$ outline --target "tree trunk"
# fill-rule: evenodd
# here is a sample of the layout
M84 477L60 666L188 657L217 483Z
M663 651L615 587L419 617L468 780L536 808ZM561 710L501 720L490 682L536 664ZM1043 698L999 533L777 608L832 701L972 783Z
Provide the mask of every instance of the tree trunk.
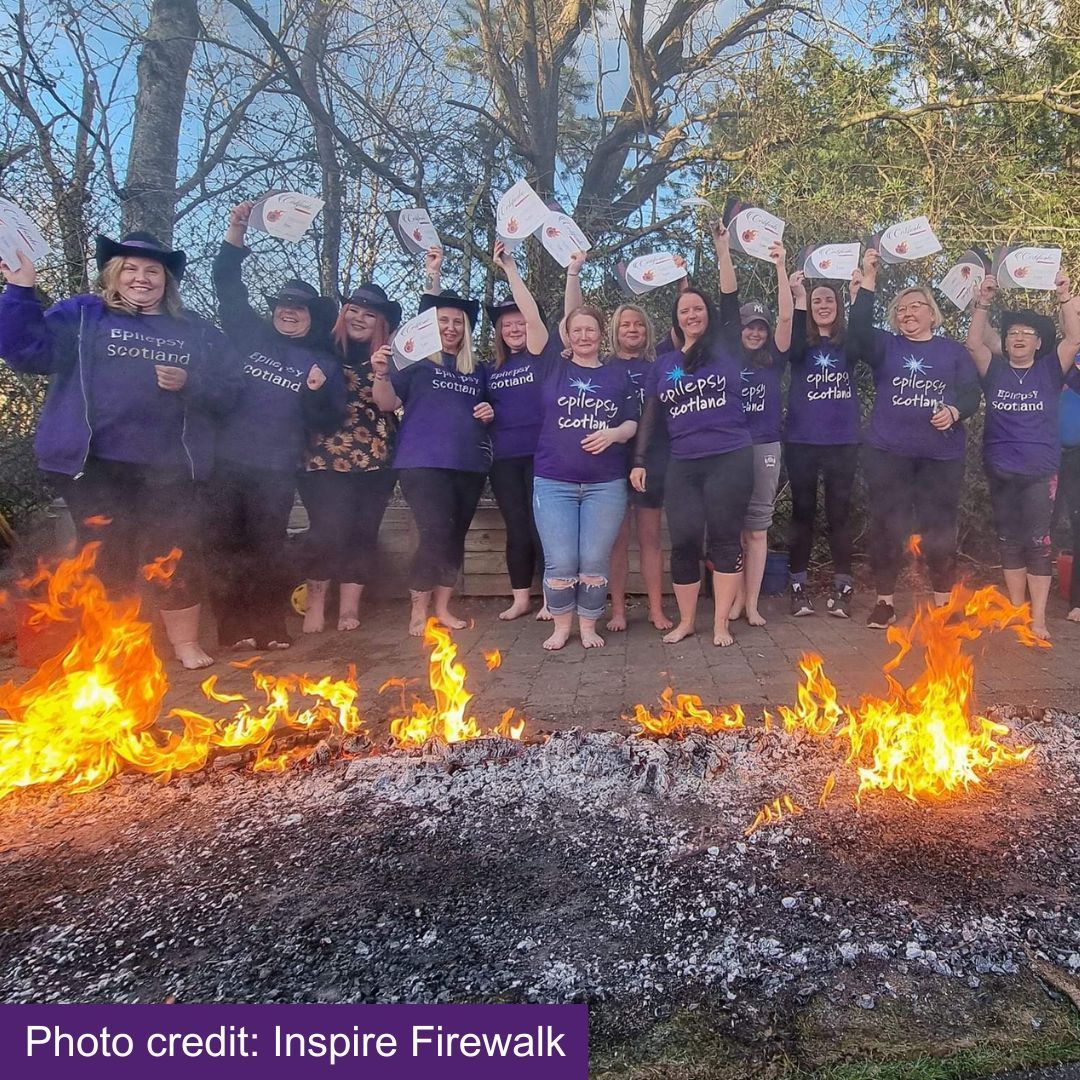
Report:
M150 231L166 244L171 242L175 215L179 137L187 84L200 24L196 0L152 0L150 21L137 64L137 88L132 136L122 211L122 229L124 233L137 229Z

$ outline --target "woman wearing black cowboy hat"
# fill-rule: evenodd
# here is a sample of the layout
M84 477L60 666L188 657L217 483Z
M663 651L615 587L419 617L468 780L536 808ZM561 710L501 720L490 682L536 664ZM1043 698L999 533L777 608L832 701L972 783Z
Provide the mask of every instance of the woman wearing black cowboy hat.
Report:
M240 648L284 648L290 644L284 624L290 579L284 556L287 525L295 494L297 473L304 462L308 441L314 433L334 429L343 415L345 391L340 365L330 352L330 333L338 306L305 282L290 279L274 294L265 294L271 317L266 318L251 306L240 268L249 251L243 244L252 203L243 203L233 209L225 239L214 261L213 276L223 331L243 353L244 386L236 406L218 427L214 476L206 491L206 520L213 570L210 593L221 643Z
M371 358L376 377L372 393L376 404L387 413L404 408L394 460L403 491L416 520L420 540L410 568L411 598L410 635L422 635L433 596L435 617L447 628L459 629L468 624L451 613L448 604L463 564L465 537L478 504L492 456L487 427L495 415L487 399L486 377L473 352L471 331L479 312L479 302L462 297L451 290L424 293L419 310L437 309L441 346L440 352L395 371L385 351ZM442 256L441 248L428 252L429 283L437 290Z
M372 357L390 357L390 338L401 322L401 306L374 283L359 285L345 300L331 334L335 351L342 361L347 395L345 419L335 431L315 435L311 443L305 472L300 475L300 492L310 519L307 549L307 602L303 631L316 634L324 629L326 597L331 580L339 583L338 630L351 631L359 627L359 605L364 585L372 580L379 528L396 479L392 464L397 425L395 414L378 409L371 392L375 379Z
M148 232L133 232L118 242L100 235L97 240L98 292L69 298L44 311L34 289L36 270L21 251L17 268L0 264L8 285L0 299L0 354L15 371L50 376L50 387L34 439L39 465L71 510L79 543L101 542L95 571L111 590L128 590L143 577L139 569L178 548L182 554L171 577L149 576L170 642L184 667L201 668L213 662L198 643L201 568L195 484L208 476L212 467L214 412L228 408L238 389L238 370L218 329L181 305L178 284L187 262L183 252L170 250Z

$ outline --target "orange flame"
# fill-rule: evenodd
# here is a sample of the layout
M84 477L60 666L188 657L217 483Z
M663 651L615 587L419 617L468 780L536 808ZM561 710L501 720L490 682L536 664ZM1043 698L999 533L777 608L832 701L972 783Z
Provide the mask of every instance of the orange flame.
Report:
M92 527L102 527L110 525L113 519L104 515L93 515L84 519L83 524Z
M771 803L767 804L761 808L751 824L744 831L744 836L749 836L762 827L777 824L789 817L802 815L803 811L792 799L789 794L783 794Z
M181 550L175 547L166 555L157 557L150 563L142 566L142 574L146 581L151 582L157 581L167 586L174 575L179 561L182 556Z
M390 727L392 737L399 747L420 747L431 738L438 738L448 743L481 737L484 733L474 717L465 713L473 696L465 687L466 670L457 660L457 649L449 633L432 617L425 626L424 641L432 650L429 660L429 684L435 699L434 708L414 696L411 714L392 719ZM510 723L511 714L504 716L496 732L520 740L524 724L514 725ZM380 693L391 685L400 687L404 696L404 679L390 679L380 687Z
M921 539L921 534L911 534L907 543L906 548L907 552L913 557L918 558L922 556Z
M484 652L484 658L489 671L501 667L502 661L501 650L495 649L493 650Z
M637 724L641 735L646 733L657 736L682 736L690 729L703 730L710 733L740 729L744 727L744 713L741 705L732 705L729 710L711 710L704 707L700 696L689 694L675 694L671 686L663 690L660 696L661 709L654 715L646 706L639 704L635 705L633 717L623 717Z

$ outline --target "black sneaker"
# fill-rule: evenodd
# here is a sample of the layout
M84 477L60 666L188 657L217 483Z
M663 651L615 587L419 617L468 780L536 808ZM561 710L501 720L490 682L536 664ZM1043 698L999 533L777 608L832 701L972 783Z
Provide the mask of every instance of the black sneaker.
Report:
M846 586L842 589L834 591L827 601L826 606L829 614L840 618L849 618L853 594L852 586Z
M797 617L814 614L814 607L811 599L801 584L793 583L790 588L790 614Z
M896 616L894 606L883 601L878 601L867 620L867 628L884 629L896 622Z

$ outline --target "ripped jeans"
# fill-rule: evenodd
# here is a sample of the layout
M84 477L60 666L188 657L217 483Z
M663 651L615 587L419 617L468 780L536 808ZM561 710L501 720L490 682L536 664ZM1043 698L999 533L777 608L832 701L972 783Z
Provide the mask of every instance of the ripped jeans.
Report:
M627 499L627 480L621 479L598 483L576 483L535 477L533 492L534 519L541 539L545 563L543 584L545 601L552 615L576 612L580 618L597 619L603 615L606 606L610 554L625 514Z

